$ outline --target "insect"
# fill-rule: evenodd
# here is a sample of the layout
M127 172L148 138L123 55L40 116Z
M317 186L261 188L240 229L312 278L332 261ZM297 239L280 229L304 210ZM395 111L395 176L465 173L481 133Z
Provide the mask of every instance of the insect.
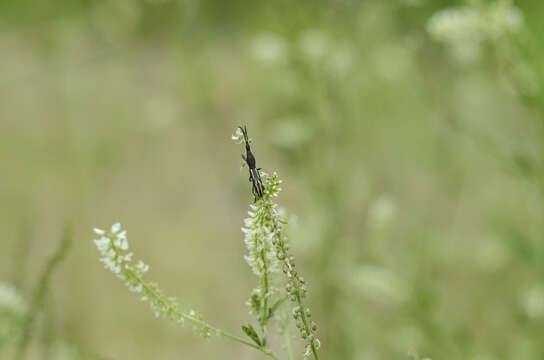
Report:
M243 127L239 126L239 128L242 132L245 140L246 155L242 154L242 159L245 161L249 168L249 180L252 184L252 193L256 200L263 197L264 188L260 174L260 168L256 168L256 161L254 156L251 150L249 143L246 126Z

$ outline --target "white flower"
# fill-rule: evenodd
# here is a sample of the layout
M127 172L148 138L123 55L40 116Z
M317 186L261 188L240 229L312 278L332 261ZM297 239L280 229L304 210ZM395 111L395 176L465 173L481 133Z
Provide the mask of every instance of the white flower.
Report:
M149 270L149 266L144 263L142 262L144 261L139 260L136 266L137 268L138 269L143 273L147 272Z
M129 284L128 286L130 291L133 292L139 293L141 292L143 288L142 284L139 284L135 285Z
M427 30L432 36L438 40L447 41L451 42L460 40L467 41L471 40L476 42L483 34L481 33L482 21L481 15L476 9L466 6L455 8L448 8L435 13L429 20L427 24Z
M115 223L111 228L111 232L108 237L103 230L94 232L102 236L94 241L101 255L100 262L104 263L104 267L116 275L127 287L132 292L139 294L139 298L143 301L150 301L150 305L157 317L163 315L178 324L183 326L184 318L189 317L179 309L179 305L175 298L167 297L161 291L156 283L144 282L143 275L149 270L149 266L140 260L135 264L132 262L133 252L128 252L129 246L125 230L121 230L121 223ZM212 330L202 321L202 317L198 315L194 319L190 319L202 328L201 334L208 336ZM0 308L1 306L1 293L0 295Z
M498 0L488 5L479 7L473 6L464 6L453 8L448 8L435 13L429 20L427 24L427 30L434 39L447 45L451 53L459 60L473 60L479 55L482 43L486 41L494 41L508 34L512 34L518 32L521 28L523 24L523 15L520 9L513 5L512 1L500 1Z
M104 255L105 253L109 248L110 243L110 239L107 237L103 236L99 239L95 240L94 241L100 252Z
M114 242L115 246L116 246L122 250L127 250L128 248L128 240L125 238L118 238L120 237L116 238Z
M244 139L242 130L238 127L235 132L232 136L231 138L235 143L240 144L244 141Z
M265 190L263 198L250 206L249 217L244 220L244 227L241 228L244 235L244 242L247 248L248 253L244 258L256 276L260 278L259 286L252 292L260 297L271 297L275 290L272 288L265 289L265 283L264 278L272 273L277 273L280 269L280 264L275 253L273 240L280 235L278 229L281 219L277 205L272 202L272 198L280 191L279 186L280 182L274 173L270 178L266 173L261 173L265 184ZM252 307L252 301L247 303Z
M117 223L114 223L111 228L111 233L115 234L116 233L121 229L121 225L118 221Z
M105 233L105 231L101 229L95 228L92 230L98 235L104 235Z

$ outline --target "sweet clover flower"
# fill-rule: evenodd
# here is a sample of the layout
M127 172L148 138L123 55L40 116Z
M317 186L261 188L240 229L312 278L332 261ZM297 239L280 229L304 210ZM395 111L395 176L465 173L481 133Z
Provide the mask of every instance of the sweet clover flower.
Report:
M130 291L139 294L141 300L149 302L152 309L157 317L163 316L180 325L183 325L185 320L189 320L198 326L198 330L203 336L208 337L214 333L214 328L208 326L196 312L192 311L188 313L184 313L180 308L176 298L165 296L156 283L146 282L143 279L144 274L148 272L149 266L140 260L133 262L133 253L128 251L129 248L126 230L122 230L120 222L112 225L110 232L95 228L94 232L100 237L94 241L101 255L100 261L103 263L105 268L109 270L122 280Z
M508 35L519 32L523 24L523 13L510 0L499 0L484 6L463 6L441 10L434 14L427 23L427 31L436 41L443 42L456 57L461 60L474 60L479 54L483 43L487 41L496 41Z
M276 197L281 190L281 181L275 173L271 177L266 176L265 185L266 190L265 195L261 201L267 205L265 206L267 219L269 219L272 237L271 241L275 252L276 257L287 280L285 288L287 296L294 306L292 310L293 317L302 339L306 341L306 349L305 356L313 356L317 359L317 351L320 347L320 340L316 337L317 325L311 318L311 313L310 309L304 306L303 301L307 293L307 289L305 280L298 272L295 268L295 258L288 253L289 248L288 239L283 229L286 222L281 216L277 205L273 203L272 199Z
M182 310L176 298L166 296L156 283L144 281L143 277L149 270L149 266L140 260L133 261L133 253L128 251L129 247L126 230L122 230L121 223L114 223L109 231L95 228L94 231L98 238L93 240L101 255L100 261L125 284L130 291L139 295L141 300L149 303L156 317L164 317L183 327L186 320L193 324L193 330L206 339L214 335L221 336L257 349L266 355L275 358L273 353L263 345L257 345L246 340L226 332L211 325L203 320L203 316L194 310L186 312Z
M232 136L231 138L234 142L238 144L242 144L244 141L243 133L241 129L241 128L238 127L235 132Z
M276 173L270 175L261 171L265 189L262 197L250 206L249 217L245 219L242 231L245 235L245 243L249 253L245 258L254 274L259 277L259 286L255 288L248 303L252 313L256 315L264 334L266 322L273 314L276 308L287 298L293 303L292 313L301 337L306 343L305 357L313 355L318 360L317 350L320 346L320 340L316 337L317 325L311 318L311 310L303 305L303 300L306 296L307 290L305 281L295 268L294 256L288 254L289 246L287 237L283 228L287 221L282 217L280 208L274 201L281 190L281 181ZM269 308L270 300L277 290L270 286L271 276L281 271L287 277L286 292L286 297L277 301ZM237 141L236 133L232 140Z
M120 223L113 224L109 230L94 228L97 237L94 242L101 255L100 260L106 268L123 281L129 290L139 295L141 300L148 302L157 317L165 317L177 324L183 325L185 321L191 322L195 330L205 337L216 335L244 344L260 351L265 355L277 360L277 356L268 348L267 333L267 322L276 315L276 311L288 298L293 304L292 313L301 337L306 343L306 356L313 356L315 360L319 360L317 353L320 343L316 336L317 326L311 319L311 311L302 304L307 292L305 281L295 269L294 257L288 254L289 246L283 228L286 223L278 206L274 201L280 191L281 182L276 173L269 175L257 169L264 180L262 193L251 206L242 228L247 249L246 261L258 279L258 285L252 292L248 303L250 310L260 325L260 334L250 324L241 326L243 331L251 341L231 334L217 328L204 321L202 316L193 310L184 312L175 298L166 296L156 283L145 281L144 276L150 269L142 260L135 261L129 247L126 230L123 230ZM275 285L278 281L282 272L286 275L286 293L282 294L281 288ZM244 135L239 127L231 138L238 144L244 143Z

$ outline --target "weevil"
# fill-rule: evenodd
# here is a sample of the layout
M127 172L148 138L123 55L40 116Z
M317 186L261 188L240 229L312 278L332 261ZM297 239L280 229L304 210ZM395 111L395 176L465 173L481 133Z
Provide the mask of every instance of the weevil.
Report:
M254 201L257 201L258 199L263 197L264 189L265 191L260 174L260 168L256 168L256 161L249 144L249 139L247 134L247 130L246 126L242 127L240 126L238 127L242 132L244 137L246 153L245 156L242 153L242 158L248 166L249 170L249 180L252 184L252 193L255 197Z

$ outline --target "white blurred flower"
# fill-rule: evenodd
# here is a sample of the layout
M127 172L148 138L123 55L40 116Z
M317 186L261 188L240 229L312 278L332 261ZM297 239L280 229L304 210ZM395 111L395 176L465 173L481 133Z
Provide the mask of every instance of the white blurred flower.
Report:
M447 8L436 13L431 17L427 23L427 30L434 39L447 45L451 53L459 60L470 61L478 57L481 50L481 46L483 42L496 40L506 35L518 32L521 28L523 24L523 15L520 9L515 6L511 1L505 0L498 0L488 5L480 7L470 6L463 6L455 8Z
M287 52L287 47L285 42L283 38L277 34L273 33L263 33L256 36L253 40L251 45L253 57L258 61L271 64L278 63L284 60L286 56Z
M540 318L544 316L544 289L540 286L535 285L523 293L520 300L522 307L526 313L530 318Z
M431 17L427 23L427 30L434 39L447 45L451 54L457 59L465 62L474 60L479 56L480 50L480 44L483 34L481 30L482 20L479 13L472 7L465 6L457 8L450 8L437 12Z
M436 40L448 42L461 41L469 41L467 40L477 41L482 35L481 31L482 21L480 13L474 8L466 6L455 8L448 8L435 13L429 20L427 24L427 30Z
M511 2L513 1L501 1L499 0L490 5L487 13L484 17L485 24L484 27L487 33L490 38L497 38L504 35L519 32L523 26L524 20L522 11Z

